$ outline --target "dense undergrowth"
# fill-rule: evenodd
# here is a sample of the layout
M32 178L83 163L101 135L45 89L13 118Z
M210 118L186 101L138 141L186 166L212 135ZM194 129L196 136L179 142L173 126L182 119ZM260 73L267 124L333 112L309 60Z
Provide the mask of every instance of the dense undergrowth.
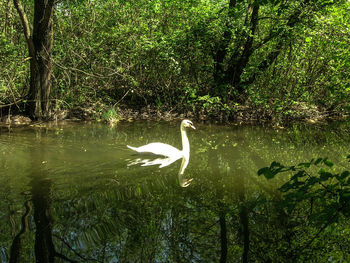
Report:
M188 115L198 118L221 120L267 120L279 122L298 119L310 119L315 120L346 115L350 110L349 98L350 94L349 75L350 56L349 45L350 5L348 1L251 1L198 1L194 0L180 1L76 1L60 1L56 6L54 19L53 70L51 99L52 117L102 118L107 119L125 116L160 115L167 113ZM2 1L0 5L0 104L2 115L13 113L25 113L29 86L29 59L21 23L11 1ZM22 1L28 16L32 20L32 1Z

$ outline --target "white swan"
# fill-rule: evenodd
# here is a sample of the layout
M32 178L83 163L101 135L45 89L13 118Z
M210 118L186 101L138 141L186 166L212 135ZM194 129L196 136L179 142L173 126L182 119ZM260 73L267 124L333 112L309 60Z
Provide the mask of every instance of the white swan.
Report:
M169 157L164 157L166 158L157 158L153 160L147 159L143 159L139 158L129 163L127 166L138 165L136 164L141 164L141 166L144 166L159 165L159 169L169 165L179 159L173 159ZM181 187L188 187L191 183L193 180L193 178L185 178L184 176L184 172L189 162L188 158L183 157L181 165L178 174L178 181Z
M184 172L188 164L189 160L185 158L183 158L182 161L178 174L178 181L181 187L185 187L184 188L189 186L193 180L193 178L188 178L188 179L184 177Z
M178 150L178 149L170 145L162 143L156 142L157 143L152 143L138 147L134 147L127 145L127 147L139 153L149 153L157 155L161 155L167 157L168 157L172 160L167 165L163 165L162 167L166 166L170 164L176 160L180 158L184 158L188 160L189 159L190 151L190 147L188 138L186 132L185 128L190 127L194 129L196 129L195 128L192 122L188 120L183 120L181 123L180 127L182 140L182 150Z

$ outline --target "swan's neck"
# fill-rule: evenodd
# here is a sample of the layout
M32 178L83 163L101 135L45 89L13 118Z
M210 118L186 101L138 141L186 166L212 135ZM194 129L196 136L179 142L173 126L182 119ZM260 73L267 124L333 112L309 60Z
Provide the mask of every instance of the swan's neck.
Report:
M185 128L181 127L182 146L182 151L185 158L187 159L189 158L190 150L189 141L186 133Z

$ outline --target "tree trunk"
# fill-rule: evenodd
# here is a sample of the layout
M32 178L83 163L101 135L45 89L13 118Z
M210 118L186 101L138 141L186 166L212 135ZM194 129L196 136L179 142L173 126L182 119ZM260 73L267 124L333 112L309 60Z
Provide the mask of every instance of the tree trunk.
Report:
M219 208L221 209L219 213L220 234L221 253L220 258L220 263L226 263L227 261L228 246L227 231L226 218L226 213L225 208L221 202L219 202Z
M295 7L291 14L285 20L287 21L285 25L281 25L278 29L274 29L263 39L259 41L257 38L257 30L259 22L259 9L263 4L256 0L251 0L248 6L244 23L249 32L242 30L234 35L240 37L235 41L235 46L230 55L227 50L232 40L232 31L229 21L234 18L234 9L236 5L236 0L230 0L228 18L222 40L219 44L213 58L214 60L214 74L213 72L214 82L213 95L222 97L228 99L233 98L240 102L244 102L247 97L246 86L254 82L257 76L267 69L278 57L290 37L290 33L293 28L302 21L304 14L302 13L310 7L315 8L310 0L306 0L300 1L299 5ZM264 56L259 64L256 66L257 70L250 75L246 81L242 81L242 74L247 67L252 54L267 43L277 39L273 49Z
M223 39L219 44L216 52L214 56L214 81L216 88L215 93L224 88L225 87L221 87L226 84L226 80L224 66L224 60L227 54L229 45L231 41L232 36L232 32L231 27L229 21L226 24L225 30L223 34ZM228 13L228 17L233 20L234 9L236 6L236 0L230 0L229 2ZM218 94L213 94L216 95Z
M257 0L249 7L249 13L251 13L250 22L249 21L250 27L250 34L245 36L246 38L241 55L238 60L237 59L235 63L231 60L234 59L234 60L237 58L232 57L230 61L231 62L227 73L231 85L240 95L244 95L245 91L242 85L241 81L241 77L244 70L248 64L250 58L254 51L253 47L253 43L255 35L258 22L259 10L259 4Z
M34 0L34 12L33 33L31 36L28 20L19 0L13 0L20 17L22 23L30 57L30 85L28 97L28 112L30 116L36 119L49 118L51 82L51 69L52 65L51 58L52 54L53 32L53 12L54 0Z
M242 227L243 245L242 261L243 263L247 263L248 262L249 248L250 244L249 231L249 225L248 210L245 204L243 204L243 205L240 212L240 219Z
M35 241L35 254L37 263L49 263L54 262L55 254L55 249L53 243L52 236L52 232L53 220L51 214L50 208L51 204L51 181L46 178L41 174L37 175L33 175L32 186L32 197L34 209L34 221L36 226Z
M229 90L221 90L230 85L238 94L240 98L244 91L243 87L241 84L241 76L245 67L246 67L253 52L253 42L258 22L259 7L260 6L257 0L255 0L248 8L246 23L249 21L250 34L242 32L241 40L237 42L236 48L229 60L227 70L224 66L224 61L227 54L228 47L230 44L232 36L232 30L228 21L226 24L226 28L224 32L223 38L214 57L214 80L216 88L216 91L226 92ZM233 12L236 5L236 0L230 0L229 7L228 18L233 20L234 16ZM215 95L223 95L217 92Z
M246 195L246 184L245 173L242 169L241 171L237 173L236 183L239 187L237 190L237 194L240 205L239 217L240 219L240 227L239 232L243 246L242 258L242 262L245 263L249 262L250 239L249 222L249 210L247 206Z
M274 48L270 53L266 55L265 59L257 66L257 72L252 75L246 82L245 84L250 84L254 82L256 78L259 74L267 69L277 58L281 52L286 42L289 38L288 30L284 29L281 29L275 32L271 32L263 41L253 48L254 50L259 48L266 43L274 38L278 37L278 40ZM286 25L287 29L291 29L295 26L302 21L301 15L304 9L310 4L310 0L303 0L300 4L288 18Z

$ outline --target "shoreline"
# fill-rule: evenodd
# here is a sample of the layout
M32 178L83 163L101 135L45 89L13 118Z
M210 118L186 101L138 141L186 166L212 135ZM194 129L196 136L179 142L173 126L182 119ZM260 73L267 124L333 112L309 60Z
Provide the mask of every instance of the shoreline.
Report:
M204 122L227 125L241 123L239 124L269 125L282 128L287 127L293 124L303 123L314 124L326 124L339 121L345 121L349 119L349 115L334 112L324 111L297 111L285 116L271 112L264 112L260 109L254 109L247 107L237 107L234 111L229 113L225 112L208 113L203 111L199 112L190 111L183 113L170 110L165 110L153 109L149 107L138 109L124 108L126 109L117 108L112 110L105 105L103 111L97 111L90 107L78 107L72 110L62 110L52 113L50 118L43 120L32 120L28 117L19 113L15 113L12 115L2 115L0 119L0 126L20 126L31 125L61 121L69 121L80 122L89 121L104 122L111 125L118 123L120 121L135 121L140 120L163 121L172 121L186 119L190 119L196 122Z

